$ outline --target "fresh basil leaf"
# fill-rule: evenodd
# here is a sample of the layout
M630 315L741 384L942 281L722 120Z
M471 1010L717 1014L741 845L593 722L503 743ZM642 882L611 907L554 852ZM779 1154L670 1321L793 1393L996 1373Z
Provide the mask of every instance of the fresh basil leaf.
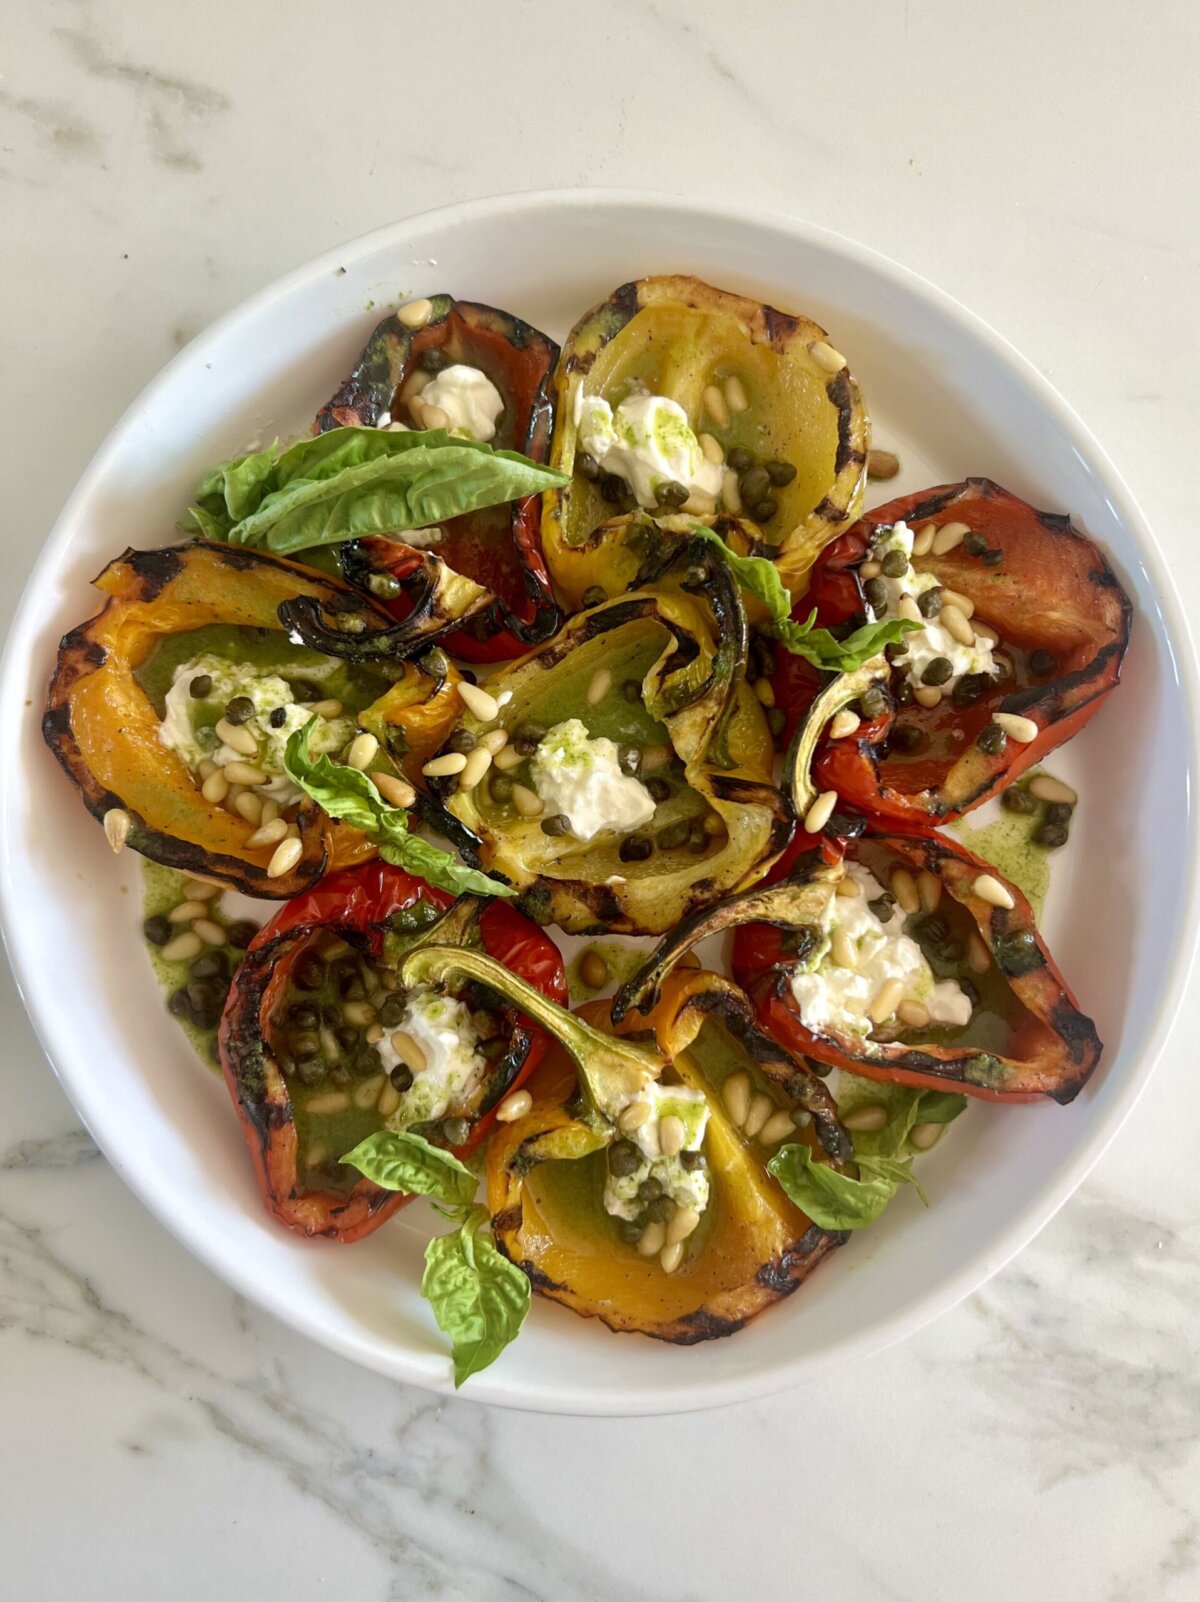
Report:
M368 535L398 535L568 483L568 476L511 451L495 450L485 443L450 435L444 430L394 432L368 428L343 428L301 441L281 453L277 446L221 465L204 478L191 511L194 526L207 537L287 555Z
M966 1097L954 1093L932 1090L921 1090L902 1085L882 1083L845 1072L840 1075L837 1095L839 1112L843 1117L861 1107L883 1105L888 1119L881 1129L873 1131L854 1131L853 1138L856 1157L909 1157L914 1152L908 1140L912 1130L918 1123L949 1123L965 1109Z
M438 1325L451 1340L456 1389L473 1374L489 1366L520 1331L531 1305L531 1287L527 1276L501 1253L486 1228L487 1212L478 1207L457 1232L432 1239L427 1246L421 1290L431 1306Z
M791 620L791 598L773 562L761 557L741 556L732 551L716 531L699 522L690 525L696 536L719 548L739 586L766 604L771 616L772 631L789 652L800 655L817 668L831 672L851 672L881 652L885 645L899 642L907 632L922 626L909 620L897 619L865 624L844 640L837 639L826 629L814 627L817 613L813 610L802 624Z
M356 1168L366 1177L384 1189L433 1198L454 1206L464 1206L473 1200L477 1186L476 1176L452 1153L433 1145L415 1132L381 1129L369 1136L342 1158L342 1162Z
M285 749L284 768L293 782L331 817L346 822L376 843L382 860L424 878L426 882L457 895L467 893L511 898L514 889L458 861L451 853L409 834L407 813L400 808L387 805L366 773L332 761L325 753L312 759L308 747L316 721L315 717L291 735Z
M865 1156L857 1159L861 1175L857 1180L825 1163L815 1161L808 1145L790 1144L781 1148L766 1166L793 1203L820 1227L833 1230L850 1230L865 1227L877 1219L902 1183L916 1184L909 1160Z

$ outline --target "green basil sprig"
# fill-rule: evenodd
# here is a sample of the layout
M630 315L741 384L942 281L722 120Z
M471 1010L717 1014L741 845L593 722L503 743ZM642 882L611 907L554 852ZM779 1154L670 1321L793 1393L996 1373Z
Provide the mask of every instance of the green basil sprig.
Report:
M473 1202L477 1184L476 1177L453 1153L434 1145L413 1131L381 1129L367 1137L342 1158L342 1162L358 1169L364 1176L385 1189L429 1197L454 1207L462 1207Z

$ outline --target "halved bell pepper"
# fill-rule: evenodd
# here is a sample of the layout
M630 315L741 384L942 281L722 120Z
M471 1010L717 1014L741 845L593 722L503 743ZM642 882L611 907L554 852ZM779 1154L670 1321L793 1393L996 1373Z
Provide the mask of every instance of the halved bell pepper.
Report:
M505 404L493 443L497 448L516 450L540 464L548 455L553 416L549 379L559 352L556 343L519 318L495 308L442 295L431 296L432 311L425 325L412 330L393 314L377 326L350 377L317 415L314 432L345 426L386 426L386 418L409 424L406 401L437 368L460 363L482 370L499 391ZM453 519L444 525L436 552L450 568L489 592L483 603L443 586L435 592L444 630L455 618L468 622L446 638L447 649L470 662L509 659L552 633L559 621L540 541L540 499L530 498ZM397 619L406 618L414 605L429 610L428 566L420 551L390 540L369 539L344 546L342 560L346 578L382 598ZM422 581L415 598L403 587L416 573Z
M395 867L376 861L326 878L316 888L288 903L256 936L237 972L220 1028L219 1045L225 1080L236 1105L266 1207L281 1223L303 1235L353 1242L372 1231L411 1197L378 1186L339 1161L356 1143L385 1125L402 1101L377 1052L362 1039L363 1007L402 954L428 939L473 941L554 1001L566 997L562 956L543 933L505 903L455 899ZM466 1106L453 1113L470 1131L452 1144L443 1125L422 1132L464 1156L479 1146L491 1128L497 1103L533 1071L547 1047L547 1033L502 998L490 994L478 1004L495 1018L490 1067ZM392 975L392 993L403 993Z
M521 890L530 915L573 932L601 929L625 933L661 933L689 912L759 879L786 844L793 826L791 810L771 779L774 749L762 706L746 682L747 626L739 591L722 559L704 541L674 541L655 553L644 583L623 597L574 616L550 643L492 675L483 686L504 705L489 723L469 713L462 726L476 740L504 728L515 751L532 754L545 731L573 718L619 746L656 800L653 822L629 835L606 831L586 840L544 828L545 818L519 809L513 783L532 793L535 779L520 765L464 791L455 777L429 782L460 827L459 849L492 871L501 871Z
M847 1235L820 1228L791 1203L766 1170L768 1160L784 1141L805 1144L816 1161L853 1172L853 1148L822 1082L759 1031L745 997L722 975L697 971L672 976L650 1018L638 1020L638 1039L610 1035L604 1003L591 1003L576 1016L547 1005L473 953L457 954L428 947L405 962L405 975L437 983L461 971L509 995L556 1035L560 1043L526 1084L534 1103L522 1118L496 1127L487 1149L487 1196L497 1246L528 1275L536 1291L612 1328L686 1345L734 1333L759 1312L790 1294ZM606 1108L624 1104L654 1083L700 1093L709 1115L698 1154L710 1183L707 1204L671 1261L661 1239L628 1241L601 1202L611 1149L621 1138ZM726 1089L736 1075L744 1081L741 1099ZM753 1116L731 1113L747 1095Z
M901 703L899 670L879 675L881 690L851 737L824 741L824 728L811 727L821 676L799 657L780 652L774 686L777 704L817 747L813 772L817 791L835 789L842 802L892 826L920 828L959 817L993 795L1074 735L1094 716L1118 682L1131 626L1131 605L1103 552L1060 515L1040 512L987 479L973 479L903 497L869 513L820 555L797 618L816 605L820 624L830 627L862 620L865 606L860 570L876 531L903 521L919 532L966 524L971 533L947 552L914 556L912 565L973 604L972 625L985 624L999 637L995 650L1009 664L1005 676L985 685L965 680L932 709L910 697ZM1008 737L989 750L978 743L998 712L1032 720L1039 732L1027 743Z
M160 740L162 708L146 687L157 653L178 654L190 642L205 647L224 631L301 679L314 659L293 644L286 619L289 607L309 605L317 615L387 628L388 617L345 585L287 560L203 540L159 551L127 552L106 567L95 583L108 597L102 612L62 638L42 726L45 740L96 818L118 807L129 814L128 845L170 867L222 881L249 894L285 898L310 886L330 866L344 866L375 851L361 834L304 805L297 816L304 851L292 871L272 879L267 872L275 844L248 846L256 826L236 813L204 800L196 777L179 754ZM381 738L386 762L415 777L458 715L457 675L442 658L435 673L411 662L378 661L368 670L346 669L362 709L359 719ZM360 638L331 631L332 646Z
M789 482L772 484L763 500L774 505L761 531L772 546L783 582L797 595L803 592L806 572L819 552L858 512L862 498L869 427L859 388L823 330L810 320L710 286L694 278L674 274L625 283L576 325L565 345L556 375L557 407L551 464L574 475L570 485L544 496L542 539L555 583L570 572L569 553L622 506L600 478L579 472L578 409L584 396L600 396L614 408L638 386L678 402L694 432L709 434L725 452L746 452L757 461L786 463L797 470Z
M953 1088L980 1099L1016 1103L1049 1097L1063 1104L1073 1100L1097 1064L1102 1048L1092 1020L1083 1014L1038 931L1027 898L985 862L941 835L865 835L839 843L818 842L795 862L791 878L748 892L690 920L662 943L616 998L613 1011L628 1022L653 1005L666 976L692 944L719 931L734 929L732 973L754 1001L760 1025L790 1051L870 1078L922 1088ZM836 898L846 860L866 866L903 912L903 896L914 902L918 880L927 897L906 920L904 932L918 943L936 979L954 979L972 1000L973 1011L966 1025L906 1024L894 1013L864 1035L807 1027L790 983L792 972L815 949L822 922ZM997 905L977 888L987 892L998 885L1012 902L1011 909ZM907 876L903 890L893 877L899 869Z

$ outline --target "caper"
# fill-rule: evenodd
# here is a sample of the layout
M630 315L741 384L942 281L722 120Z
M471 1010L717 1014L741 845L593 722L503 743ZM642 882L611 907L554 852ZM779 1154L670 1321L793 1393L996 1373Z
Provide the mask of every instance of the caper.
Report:
M655 776L646 780L646 788L656 803L662 803L669 799L672 793L672 787L668 780Z
M690 497L691 492L687 486L676 481L669 481L659 486L656 493L658 504L668 507L675 508L682 507Z
M983 565L989 567L997 567L1003 563L1004 559L1004 554L1002 550L993 548L984 551L980 558Z
M617 1225L618 1236L623 1243L633 1246L639 1242L642 1232L642 1225L636 1220L620 1219Z
M524 755L531 755L545 738L547 733L545 726L532 721L527 721L518 726L514 733L512 741L514 747Z
M622 841L618 853L620 860L627 863L645 861L652 856L654 849L653 841L644 835L635 834L629 836Z
M326 965L315 954L306 954L297 963L294 972L293 981L297 988L306 991L316 991L324 986L327 975Z
M938 587L932 587L921 592L917 597L917 607L922 616L928 619L937 617L941 612L943 603L942 590Z
M274 729L278 729L283 727L287 719L287 709L283 706L274 708L270 713L268 721L270 726Z
M770 733L774 739L778 739L786 728L787 718L783 710L776 706L767 710L767 720Z
M814 1058L807 1058L806 1061L807 1066L812 1073L818 1077L823 1079L828 1078L832 1071L832 1065L824 1063Z
M339 1059L328 1069L328 1078L331 1085L338 1088L343 1088L351 1084L352 1076L350 1065Z
M1030 815L1036 812L1038 803L1036 799L1027 788L1016 786L1011 786L1002 793L1001 804L1004 809L1013 813L1023 815Z
M886 583L882 578L877 576L867 580L862 587L865 599L877 617L883 615L887 611L889 599L889 590Z
M298 703L310 703L323 699L323 692L319 687L306 680L293 680L289 685L294 701Z
M574 466L579 475L587 480L594 482L598 481L602 475L598 462L590 454L582 452L575 457Z
M227 943L236 949L246 950L259 931L259 926L249 920L237 920L227 926L226 931Z
M643 686L641 681L636 679L626 679L621 686L621 693L623 698L627 703L634 704L640 702L643 697Z
M325 1078L325 1067L319 1056L313 1056L302 1061L294 1062L292 1068L294 1074L301 1084L308 1088L313 1088Z
M453 1147L462 1145L469 1138L471 1125L469 1120L464 1117L447 1118L443 1125L443 1134L449 1145Z
M608 503L614 505L621 505L627 497L628 489L625 480L615 474L605 473L600 481L600 492L603 499Z
M1029 655L1029 670L1036 677L1044 678L1052 676L1056 669L1056 661L1052 653L1043 648L1037 648Z
M921 676L922 684L930 686L939 686L946 683L953 675L953 665L949 658L943 656L933 658L926 666Z
M987 550L987 542L984 536L971 530L964 537L962 543L963 550L969 555L980 556Z
M402 1093L412 1087L414 1077L411 1069L405 1063L398 1063L390 1070L389 1077L391 1085L398 1091Z
M607 597L605 589L599 585L593 585L586 588L581 597L581 604L584 609L592 608L603 604Z
M337 975L337 982L338 994L343 1000L352 1001L357 1001L365 999L366 989L361 976L355 968L341 968Z
M297 1061L304 1061L317 1057L320 1051L320 1044L317 1034L305 1031L294 1033L289 1037L288 1044L291 1055Z
M745 447L737 446L729 451L726 457L726 465L736 473L742 474L754 466L754 458L752 452Z
M219 952L212 951L204 953L193 961L189 967L189 977L196 980L210 980L223 976L225 969L224 959Z
M1034 832L1033 839L1037 845L1050 849L1058 848L1066 844L1068 837L1068 828L1061 824L1045 822Z
M999 944L997 953L1001 966L1010 973L1026 971L1041 961L1035 937L1030 930L1016 930L1006 935Z
M441 372L450 364L449 359L441 349L436 347L431 347L422 351L417 359L417 365L422 371L432 374L437 374Z
M889 738L890 749L905 754L913 754L922 749L928 744L928 737L923 730L913 724L897 724L892 728Z
M659 848L663 850L679 849L686 844L690 830L690 826L687 820L678 820L659 831L656 836L656 841Z
M1069 826L1073 817L1074 807L1072 803L1060 802L1052 802L1045 805L1044 821L1048 823L1065 825Z
M689 852L695 855L704 854L708 848L708 837L700 826L693 825L688 835L687 846Z
M986 692L992 682L989 675L981 673L964 674L955 685L951 695L955 706L965 707L975 704Z
M608 1164L610 1171L615 1177L622 1178L632 1175L641 1165L642 1155L637 1146L630 1140L619 1140L611 1147L608 1156Z
M664 1224L669 1223L677 1210L675 1202L668 1195L661 1195L651 1200L645 1210L645 1215L649 1221Z
M886 577L899 578L907 573L909 566L908 556L901 550L893 548L886 552L881 561L881 571Z
M232 698L227 704L225 710L225 718L231 724L237 726L245 723L255 714L255 707L253 702L248 696L240 695Z
M886 692L879 684L872 684L859 696L859 706L862 717L868 721L872 721L884 715L888 707L888 700Z
M541 831L548 836L562 836L570 833L571 826L569 816L560 813L544 817L541 822Z
M167 918L161 915L157 915L147 918L143 926L144 936L149 943L158 947L164 946L172 937L174 931Z
M770 521L778 511L778 502L776 498L769 496L765 496L751 506L753 520L761 525Z
M772 484L777 487L783 487L791 483L797 477L797 468L792 463L777 459L767 461L764 465L767 473Z
M914 698L913 687L910 680L906 677L899 682L894 692L895 700L898 706L911 704Z
M344 1051L351 1052L358 1043L361 1037L361 1031L357 1028L348 1024L344 1024L335 1029L334 1034L337 1043Z
M908 645L903 640L888 644L885 648L885 656L890 663L895 664L902 661L908 654Z
M477 738L473 733L464 728L458 728L448 742L449 750L464 755L468 754L476 748Z
M686 1171L692 1172L700 1168L704 1160L702 1152L693 1150L684 1150L679 1153L679 1162Z
M1005 751L1007 744L1007 737L1003 729L998 725L991 723L984 728L977 737L976 744L979 750L990 756L999 756Z
M663 1193L664 1188L661 1180L651 1174L639 1184L637 1193L639 1200L650 1201L660 1197Z
M212 690L213 684L212 676L208 674L201 674L193 677L190 682L189 689L190 698L203 699L208 697Z
M405 1015L406 1009L406 999L402 993L393 992L387 995L378 1008L378 1021L387 1028L394 1028L400 1025Z
M287 1020L289 1024L299 1030L313 1030L319 1025L319 1014L315 1007L306 1003L298 1003L289 1008L287 1014Z
M895 910L895 899L888 892L867 902L867 907L880 923L889 922Z
M504 804L511 800L514 786L511 778L507 774L493 772L490 781L490 793L493 801L499 804Z
M634 745L624 745L619 748L618 762L621 772L629 776L636 776L640 770L642 758L642 753L640 748Z
M739 482L742 498L745 503L752 506L770 494L771 482L765 467L758 466L750 468L742 473Z

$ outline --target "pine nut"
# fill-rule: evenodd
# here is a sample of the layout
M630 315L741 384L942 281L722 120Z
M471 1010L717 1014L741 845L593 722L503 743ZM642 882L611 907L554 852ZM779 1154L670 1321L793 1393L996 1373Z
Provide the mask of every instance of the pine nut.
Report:
M388 1079L381 1090L377 1104L377 1109L380 1115L386 1119L393 1115L401 1104L401 1094Z
M987 640L994 648L999 642L999 637L996 630L985 624L979 623L973 625L977 640Z
M288 838L284 839L276 848L267 866L267 876L273 879L285 876L297 865L302 855L303 847L300 838Z
M308 1146L305 1159L306 1167L315 1168L324 1162L329 1154L329 1147L324 1142L313 1142Z
M502 772L508 772L521 765L525 758L523 754L512 745L506 745L503 749L496 753L495 760L496 767Z
M818 340L809 347L810 354L819 367L831 374L836 374L847 365L844 356L827 342Z
M724 463L724 452L720 444L711 433L704 432L699 435L699 442L705 459L710 463L715 465Z
M876 481L889 480L897 475L900 469L900 461L896 454L885 450L872 448L868 451L867 462L867 472L870 479Z
M363 1110L367 1110L376 1106L379 1094L385 1081L384 1074L378 1074L370 1077L361 1083L353 1093L353 1101L355 1106Z
M790 1113L785 1111L777 1111L765 1122L758 1135L759 1142L765 1146L777 1145L792 1135L795 1128Z
M379 1022L368 1026L364 1033L364 1039L368 1045L375 1046L383 1039L384 1033L384 1028Z
M943 699L943 692L941 687L918 685L913 687L913 695L920 705L927 709L932 709L940 705Z
M891 978L883 984L867 1010L868 1017L876 1024L881 1024L895 1015L896 1009L903 997L904 989L903 981L898 978Z
M130 831L132 819L129 813L124 808L114 807L106 811L103 818L103 827L106 838L114 853L119 853L125 845Z
M736 473L731 469L726 469L722 479L721 496L721 503L724 510L732 515L737 515L742 511L743 507L739 483Z
M334 1114L345 1110L349 1104L348 1094L341 1091L332 1091L309 1099L305 1104L306 1113L317 1116Z
M908 1027L921 1029L927 1027L930 1022L930 1014L927 1008L921 1003L911 1000L905 1000L900 1003L895 1011L900 1022Z
M492 764L492 754L484 747L478 746L469 754L459 777L459 790L463 792L470 791L478 784Z
M723 428L729 424L729 413L725 398L721 390L714 383L704 387L703 396L704 406L716 426Z
M204 800L213 805L218 805L226 799L230 788L228 780L222 770L218 769L202 782L201 793Z
M333 719L341 715L343 708L342 702L336 698L328 698L311 704L309 709L311 713L327 720Z
M176 936L161 948L161 955L164 960L170 962L177 962L187 961L199 955L202 949L202 939L190 928Z
M267 783L268 775L258 767L252 764L238 761L227 763L224 770L226 778L233 784L253 787Z
M658 1131L659 1144L663 1156L674 1157L682 1150L686 1136L686 1130L682 1120L674 1115L668 1115L659 1120Z
M991 957L987 945L977 932L972 932L968 940L967 953L968 963L972 971L979 974L987 972L991 965Z
M543 803L540 797L536 792L521 784L514 784L512 794L512 800L515 809L520 816L531 818L541 815L543 808Z
M390 1042L393 1049L409 1068L416 1074L427 1068L427 1056L421 1045L406 1030L394 1030L390 1036Z
M486 723L494 721L499 714L499 705L491 694L478 686L464 680L457 687L459 696L468 711L480 721Z
M758 679L755 683L754 688L756 697L765 708L772 708L777 702L771 681L766 677Z
M970 646L974 644L975 634L967 617L954 605L944 604L938 619L955 640L964 645Z
M840 927L834 930L831 939L831 952L834 961L838 966L849 969L857 969L858 961L858 953L854 943L845 929Z
M699 1225L701 1214L695 1208L680 1207L666 1226L666 1240L668 1245L675 1245L689 1238Z
M376 1021L376 1009L371 1002L365 1000L347 1001L343 1007L343 1015L347 1023L357 1027L364 1027L368 1026Z
M643 749L641 759L641 770L643 774L648 774L669 763L672 753L672 748L666 744L657 746L648 746Z
M639 1128L650 1118L652 1109L649 1103L643 1098L632 1102L620 1113L617 1120L618 1126L623 1132L629 1133Z
M495 757L508 744L508 732L503 729L496 729L484 734L478 743Z
M732 1123L739 1128L744 1124L750 1106L751 1083L748 1073L738 1072L726 1079L722 1091L722 1098Z
M261 824L262 810L262 804L258 797L249 791L243 791L234 798L234 809L242 818L256 829Z
M820 833L829 821L838 800L838 793L834 790L827 790L818 796L806 812L803 822L804 831L814 835Z
M420 390L429 380L426 375L420 375L423 380L420 386L410 391L405 398L412 422L417 430L424 430L429 427L425 417L425 407L420 398Z
M590 989L599 990L606 985L610 977L608 965L598 951L591 948L582 954L579 963L579 974L584 984Z
M244 793L244 786L230 784L224 803L226 808L232 811L236 809L237 798Z
M855 879L847 875L835 883L835 895L847 899L852 899L860 897L862 893L861 887Z
M927 555L931 550L936 530L936 525L926 524L914 536L912 555L916 557Z
M933 536L931 548L933 555L945 555L960 545L966 534L970 532L969 526L961 522L954 521L942 525Z
M918 1123L912 1128L909 1134L909 1141L917 1150L924 1151L931 1149L941 1137L946 1125L934 1123Z
M1021 744L1028 744L1035 740L1040 732L1038 724L1030 718L1015 714L999 712L993 715L993 722L1001 728L1005 734Z
M933 912L939 904L942 896L943 888L942 881L934 874L928 870L922 869L917 876L917 888L921 904L926 912Z
M426 430L447 429L450 421L449 414L441 407L431 404L424 404L423 409L423 425Z
M665 1244L660 1255L660 1263L664 1273L671 1274L678 1269L682 1261L684 1250L683 1242Z
M346 754L347 765L359 771L365 771L378 753L379 741L373 733L362 732L352 740Z
M612 678L611 670L605 667L597 670L592 677L586 693L586 701L589 706L597 706L605 697L611 688Z
M205 903L198 900L187 900L174 907L167 915L168 922L172 924L190 924L195 918L204 916L207 910Z
M1075 806L1078 801L1077 792L1064 782L1048 774L1038 774L1031 779L1028 786L1029 792L1037 799L1047 803Z
M975 603L969 598L949 588L942 587L942 598L944 606L953 606L967 618L973 617L975 610Z
M655 1256L662 1250L665 1240L665 1227L662 1223L651 1222L644 1230L637 1246L638 1253L647 1257Z
M207 918L197 918L192 925L192 929L206 944L216 947L225 945L227 940L227 934L225 929L214 921Z
M920 909L920 900L915 879L909 871L903 868L895 868L890 877L890 885L891 893L903 912L907 915L915 914Z
M436 777L449 776L461 773L466 766L467 758L465 754L456 752L449 752L425 763L421 772L428 777Z
M186 899L194 901L206 901L214 899L220 895L224 887L218 884L196 879L189 879L184 883L183 891Z
M859 569L860 577L865 580L881 576L882 570L881 562L873 559L869 559L861 563Z
M215 729L218 738L233 751L243 756L256 756L258 748L253 733L243 725L233 725L224 717L216 722Z
M408 330L416 330L425 326L430 320L433 310L432 302L426 297L410 301L397 309L396 318Z
M1014 898L1004 885L993 875L984 874L977 877L972 886L972 894L989 905L1008 910L1014 909L1015 903Z
M371 774L371 780L383 799L393 806L403 808L411 807L415 799L416 793L412 785L402 778L389 774L376 772Z
M504 1123L513 1122L525 1116L532 1109L532 1096L528 1090L520 1090L508 1096L500 1103L495 1115L497 1121Z
M855 1132L877 1132L885 1126L888 1117L886 1108L879 1104L872 1104L858 1108L843 1117L842 1121L846 1129Z
M835 739L847 738L858 730L861 721L857 715L845 709L836 713L831 721L828 730L830 738Z
M919 624L923 622L922 615L915 600L911 594L905 592L898 600L896 610L898 617Z
M219 769L216 762L209 758L205 758L200 761L197 768L197 773L201 782Z
M694 488L683 505L682 511L690 515L699 517L712 515L716 510L716 500L714 496L708 493Z
M726 381L724 388L724 395L729 411L734 414L740 414L749 409L749 402L743 385L738 375L731 375Z

